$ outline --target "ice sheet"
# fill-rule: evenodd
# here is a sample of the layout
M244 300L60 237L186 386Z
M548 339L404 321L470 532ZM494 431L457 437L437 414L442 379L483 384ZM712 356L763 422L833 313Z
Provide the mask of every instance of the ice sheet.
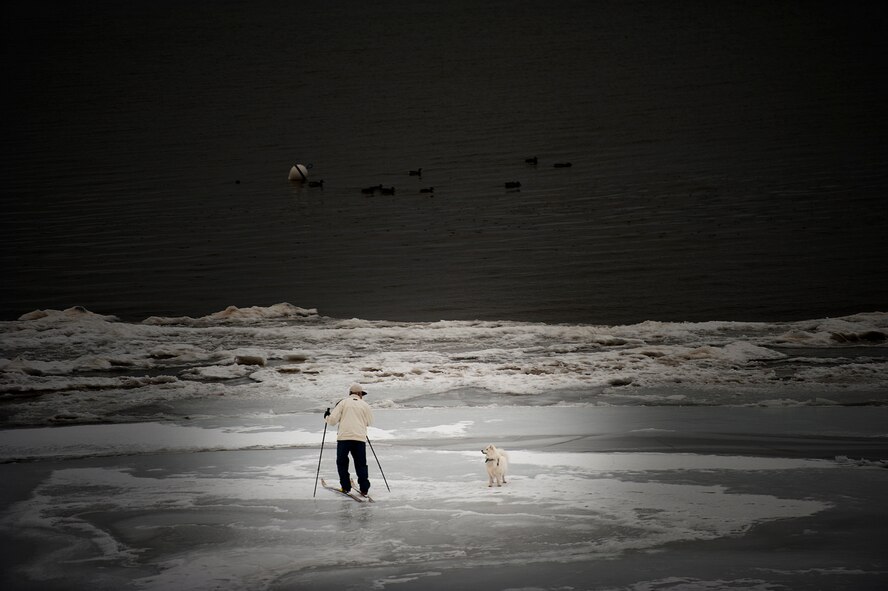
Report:
M121 422L176 416L189 401L208 401L202 412L222 412L231 401L250 401L297 410L322 409L344 396L351 382L362 381L376 405L392 407L412 406L593 404L598 405L821 405L882 404L888 391L888 313L877 313L790 323L750 323L728 322L680 323L647 322L629 326L556 325L513 322L456 322L404 323L326 318L313 311L283 304L266 308L235 309L201 318L151 318L136 324L78 309L33 312L16 321L0 323L0 395L4 400L3 416L9 425Z

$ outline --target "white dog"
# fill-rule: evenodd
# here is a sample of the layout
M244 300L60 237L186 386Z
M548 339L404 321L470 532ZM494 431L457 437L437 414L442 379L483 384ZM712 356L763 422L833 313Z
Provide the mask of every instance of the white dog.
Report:
M495 486L499 487L506 483L506 473L508 465L508 456L504 451L496 448L492 443L480 451L486 456L485 464L489 480L488 486L491 487Z

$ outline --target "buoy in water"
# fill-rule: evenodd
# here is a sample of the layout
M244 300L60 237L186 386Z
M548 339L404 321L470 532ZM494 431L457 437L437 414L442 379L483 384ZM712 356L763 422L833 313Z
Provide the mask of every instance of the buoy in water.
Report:
M308 170L305 165L301 164L295 164L290 170L288 177L289 181L296 182L303 182L307 180L308 176Z

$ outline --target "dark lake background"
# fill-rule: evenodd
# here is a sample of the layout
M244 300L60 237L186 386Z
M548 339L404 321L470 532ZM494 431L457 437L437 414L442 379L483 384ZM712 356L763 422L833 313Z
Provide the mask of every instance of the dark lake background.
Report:
M79 306L133 320L155 315L205 315L224 308L289 302L330 316L398 320L499 319L612 324L654 320L790 320L886 309L888 91L886 7L875 3L707 2L229 2L26 3L3 21L4 60L0 318L9 320L34 309ZM325 181L322 188L294 185L286 177L293 163L312 164L310 179ZM396 187L395 196L362 195L360 188L378 184ZM506 181L519 181L520 191L505 190Z

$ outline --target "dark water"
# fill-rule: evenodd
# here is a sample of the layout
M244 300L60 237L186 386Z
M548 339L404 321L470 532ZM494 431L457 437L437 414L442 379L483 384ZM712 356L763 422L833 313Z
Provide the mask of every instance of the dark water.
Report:
M493 318L605 323L663 320L795 319L885 309L888 297L885 268L888 224L886 10L873 3L621 2L260 2L71 4L31 3L3 24L5 67L0 316L7 319L37 308L83 307L136 320L151 315L202 315L227 307L290 302L331 316L419 320ZM312 180L325 180L323 188L296 187L285 179L293 162L313 163ZM365 197L358 189L377 184L396 186L396 195ZM506 191L505 181L521 181L520 191ZM422 166L422 178L406 173Z

